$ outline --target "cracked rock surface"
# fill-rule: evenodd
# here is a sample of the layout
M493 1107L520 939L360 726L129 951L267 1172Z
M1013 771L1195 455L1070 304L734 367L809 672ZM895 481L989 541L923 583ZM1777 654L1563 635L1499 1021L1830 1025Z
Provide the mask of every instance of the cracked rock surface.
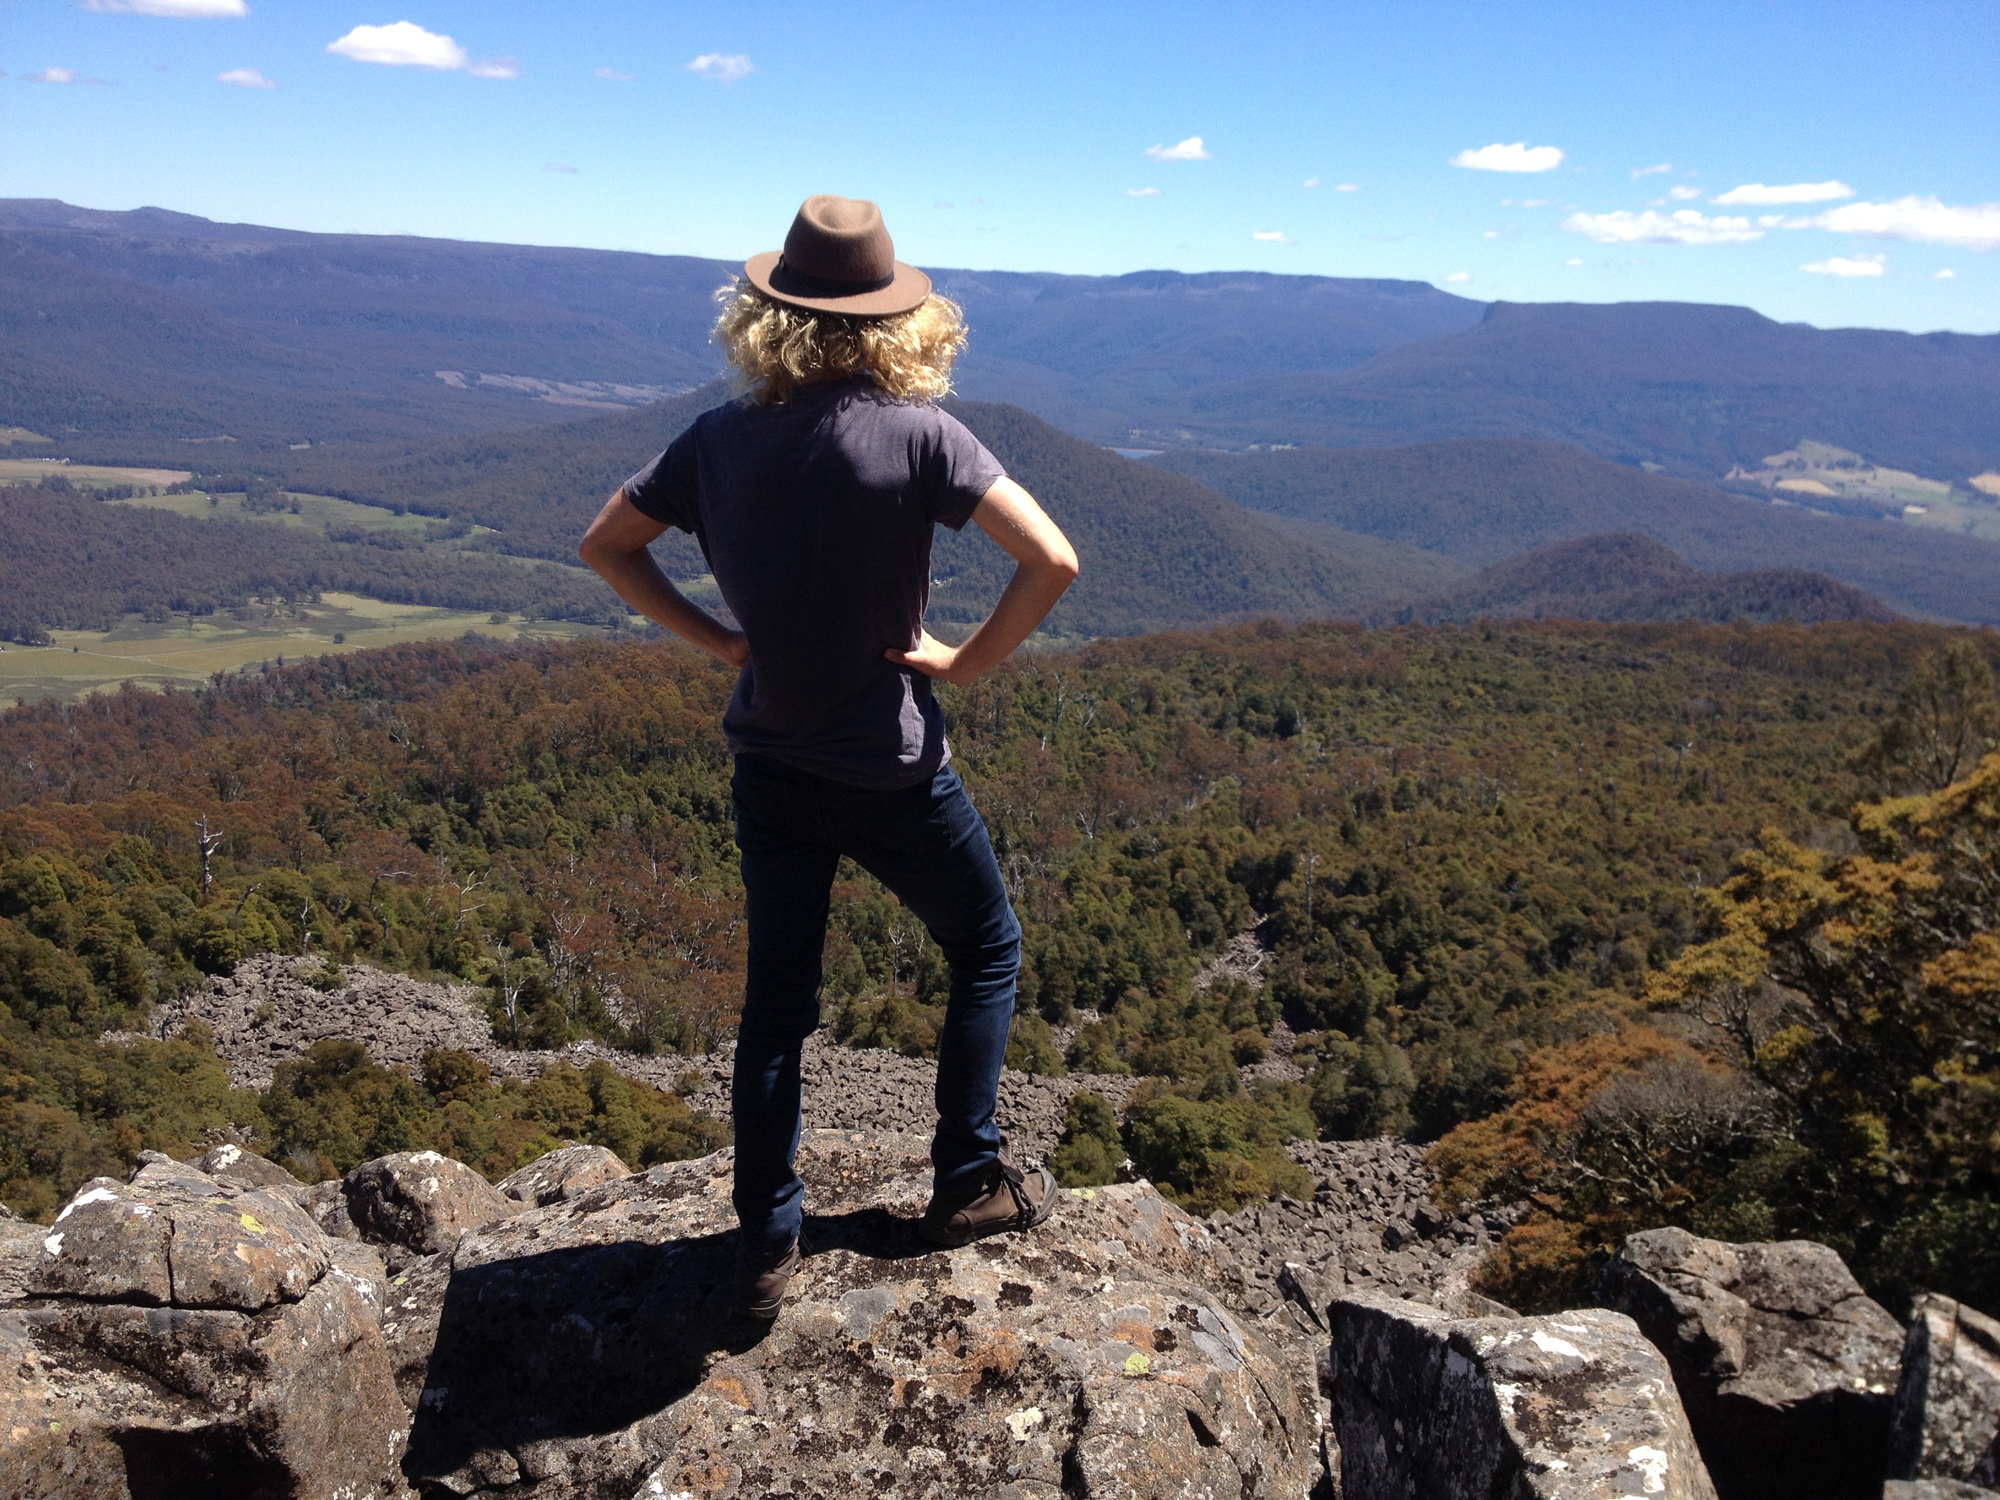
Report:
M2000 1322L1950 1298L1930 1294L1917 1299L1906 1338L1892 1424L1890 1470L1897 1478L1962 1481L1989 1489L2000 1489Z
M1730 1244L1669 1227L1632 1234L1601 1275L1599 1300L1631 1316L1666 1356L1722 1500L1877 1500L1887 1471L1890 1412L1903 1352L1904 1330L1891 1314L1867 1297L1835 1250L1813 1241Z
M126 1184L102 1177L84 1185L48 1228L5 1239L17 1278L0 1296L0 1492L53 1500L137 1500L158 1495L296 1496L300 1500L387 1500L407 1493L398 1464L410 1423L395 1388L379 1324L380 1267L359 1244L336 1251L290 1196L218 1180L189 1166L152 1154Z
M1714 1494L1665 1362L1628 1317L1597 1309L1532 1318L1465 1318L1365 1289L1337 1300L1328 1309L1332 1332L1332 1411L1341 1451L1345 1500L1593 1500L1614 1495L1658 1496L1665 1500L1713 1500Z
M1230 1255L1209 1230L1139 1183L1071 1194L1042 1229L947 1252L928 1249L914 1231L930 1185L926 1142L917 1136L808 1131L800 1155L809 1193L805 1260L779 1320L761 1339L724 1318L734 1245L729 1153L655 1168L475 1231L392 1282L385 1331L414 1424L407 1468L414 1482L440 1493L549 1497L862 1495L898 1497L1298 1497L1313 1477L1316 1447L1310 1356L1278 1330L1244 1323L1212 1289L1229 1273Z

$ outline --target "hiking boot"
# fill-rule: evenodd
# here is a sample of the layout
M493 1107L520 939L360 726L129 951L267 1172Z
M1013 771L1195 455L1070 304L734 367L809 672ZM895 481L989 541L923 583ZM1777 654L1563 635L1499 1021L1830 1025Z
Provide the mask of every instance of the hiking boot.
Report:
M932 1244L953 1249L989 1235L1037 1227L1052 1215L1057 1204L1060 1190L1051 1173L1044 1167L1027 1176L1003 1155L996 1163L975 1196L956 1208L940 1204L934 1197L919 1226L923 1238Z
M777 1317L788 1286L803 1261L800 1242L796 1239L776 1262L760 1265L750 1259L739 1240L735 1273L733 1311L738 1317L769 1322Z

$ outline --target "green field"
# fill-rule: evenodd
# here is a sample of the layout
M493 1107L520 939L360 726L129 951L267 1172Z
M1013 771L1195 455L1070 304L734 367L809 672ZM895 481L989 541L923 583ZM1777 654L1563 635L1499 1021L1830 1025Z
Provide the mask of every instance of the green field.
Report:
M261 606L208 618L152 624L131 616L110 632L53 631L51 647L0 646L0 705L23 699L71 701L130 682L148 688L202 683L215 673L255 669L264 663L341 653L420 640L460 637L470 631L502 641L569 639L602 633L599 628L559 621L529 621L518 617L394 604L350 594L328 593L317 606Z
M19 482L36 482L46 475L60 475L80 488L96 488L124 484L164 486L190 479L188 471L112 467L69 463L59 459L0 459L0 484ZM34 436L8 438L9 442L30 441ZM4 429L8 433L20 433L22 429Z
M194 519L219 519L269 522L304 527L319 531L353 529L421 534L434 519L410 513L399 515L386 509L313 494L284 492L284 498L297 506L296 512L289 508L252 510L245 495L197 493L144 495L110 503L170 511ZM490 534L486 528L473 527L470 535Z

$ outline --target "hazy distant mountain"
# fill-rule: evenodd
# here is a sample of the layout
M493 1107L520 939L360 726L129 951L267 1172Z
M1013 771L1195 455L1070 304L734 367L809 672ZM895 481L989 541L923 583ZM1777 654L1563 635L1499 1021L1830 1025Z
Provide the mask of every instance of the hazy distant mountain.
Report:
M1209 384L1159 408L1155 425L1171 440L1183 431L1220 446L1273 443L1341 447L1464 437L1515 437L1568 441L1624 464L1652 462L1686 475L1710 480L1812 437L1928 477L1961 480L2000 464L2000 335L1923 334L1778 324L1748 309L1675 303L1500 305L1467 333L1398 346L1351 370ZM1133 446L1167 446L1127 438Z
M1111 278L944 270L934 273L937 287L965 307L973 335L957 383L966 398L1015 403L1071 432L1119 446L1146 446L1132 432L1161 426L1164 406L1217 384L1310 370L1343 371L1399 345L1474 328L1485 306L1413 281L1286 276L1247 272L1197 274L1145 271Z
M708 339L715 290L736 266L701 258L374 236L312 234L213 222L157 209L102 213L44 200L0 200L0 241L23 252L0 268L0 327L17 336L0 353L0 416L41 431L60 426L90 440L156 440L166 457L183 438L226 432L255 446L494 429L561 420L582 406L635 406L713 378L721 364ZM1476 325L1483 306L1418 283L1236 273L1192 276L1157 271L1119 277L937 271L938 286L964 303L976 335L960 384L969 396L1024 401L1054 421L1103 429L1118 441L1159 396L1211 382L1296 370L1347 368L1398 344ZM53 283L76 316L54 328L32 312Z
M1252 509L1392 540L1482 566L1557 542L1609 531L1643 532L1710 572L1777 568L1821 571L1911 616L1987 623L2000 622L2000 544L1884 521L1836 519L1732 495L1694 482L1614 464L1566 445L1540 442L1459 440L1391 448L1320 449L1234 454L1180 450L1146 461L1187 475Z
M1398 605L1379 606L1369 617L1377 623L1436 623L1505 618L1587 619L1620 622L1692 620L1716 623L1767 623L1787 619L1809 624L1832 620L1894 620L1897 614L1864 592L1816 572L1788 568L1705 574L1663 544L1638 533L1608 533L1555 544L1489 566L1440 594Z
M1712 480L1811 438L1921 476L1960 481L2000 465L2000 337L1782 326L1745 309L1692 304L1482 305L1415 282L1225 273L1083 277L938 269L937 284L965 304L974 335L959 377L964 396L1015 403L1084 438L1123 447L1372 446L1468 436L1570 441L1604 457ZM714 291L734 265L710 259L376 236L320 235L211 222L157 209L107 214L43 200L0 200L0 349L0 422L63 430L96 455L186 456L185 439L227 433L260 452L296 443L489 430L559 421L581 404L632 407L710 379L720 366L707 340Z

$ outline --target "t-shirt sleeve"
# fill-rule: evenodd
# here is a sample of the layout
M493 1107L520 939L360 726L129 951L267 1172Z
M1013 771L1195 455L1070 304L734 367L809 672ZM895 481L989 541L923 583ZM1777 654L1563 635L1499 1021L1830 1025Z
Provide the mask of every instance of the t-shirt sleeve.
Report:
M938 412L934 431L933 468L935 480L930 489L930 519L957 531L966 524L980 500L997 480L1007 476L1004 467L963 424L946 412Z
M636 510L659 523L693 533L697 531L697 476L695 432L691 426L658 456L623 483L623 493Z

